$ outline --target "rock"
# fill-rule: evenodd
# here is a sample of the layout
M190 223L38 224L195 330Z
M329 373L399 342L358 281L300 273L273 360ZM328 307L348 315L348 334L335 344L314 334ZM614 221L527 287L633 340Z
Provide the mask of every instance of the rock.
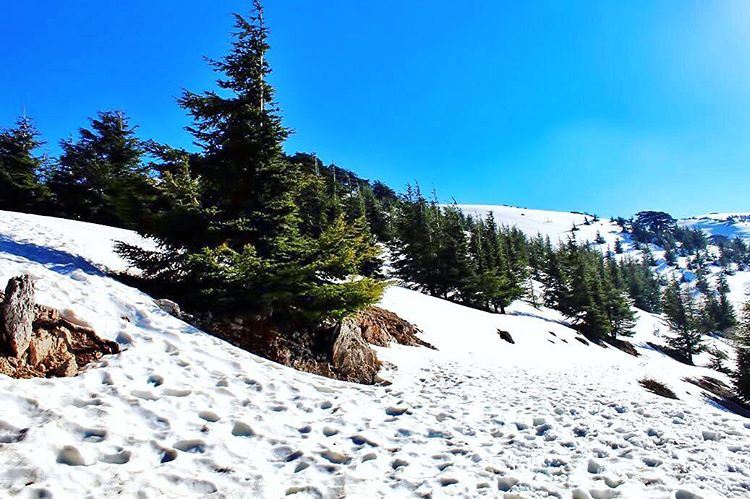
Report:
M371 344L385 347L394 342L404 345L411 346L424 346L433 349L435 347L418 338L417 334L421 332L417 327L390 311L374 306L362 310L356 315L355 320L358 325L361 329L361 335L364 341Z
M503 340L509 343L514 344L515 344L515 342L509 332L502 330L498 329L497 332L498 336Z
M55 338L48 332L44 330L39 330L29 345L29 364L33 367L39 366L46 358L50 353L56 344Z
M182 315L180 307L177 303L171 300L167 299L158 299L154 301L158 307L165 312L179 318Z
M61 377L72 377L76 375L78 371L78 366L75 358L72 354L68 354L70 355L61 363L57 367L54 372L56 376Z
M699 495L687 490L683 489L680 489L676 491L675 495L675 499L702 499L702 496Z
M36 304L35 309L36 313L34 321L34 326L37 327L58 323L61 319L61 315L59 311L50 307L42 305Z
M80 367L98 359L105 354L119 353L119 346L114 342L98 337L92 329L82 326L71 311L62 313L55 309L33 303L33 284L28 275L11 279L4 295L0 293L3 300L1 311L0 324L2 345L10 352L9 356L0 355L0 373L17 378L48 377L52 376L65 377L76 376ZM77 321L72 323L69 318Z
M2 321L3 337L6 349L15 357L20 359L27 352L33 331L33 322L35 317L34 296L34 285L30 275L11 278L6 287L4 301L2 307Z
M333 346L331 363L333 369L342 380L367 384L373 384L380 365L375 353L363 339L361 329L353 318L345 318L337 329Z

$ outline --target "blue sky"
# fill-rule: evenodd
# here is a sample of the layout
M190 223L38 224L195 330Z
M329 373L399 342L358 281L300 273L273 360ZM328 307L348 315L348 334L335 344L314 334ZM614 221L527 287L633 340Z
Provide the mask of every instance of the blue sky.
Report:
M425 190L436 189L441 198L467 203L506 204L549 209L593 211L605 215L629 215L641 209L663 209L681 217L711 211L750 211L750 1L527 2L415 0L370 2L345 0L266 0L267 17L271 28L273 79L287 125L296 130L286 149L316 152L321 158L400 188L417 180ZM40 0L33 2L6 2L0 21L0 124L7 127L25 108L42 130L50 152L98 110L122 109L138 124L141 136L188 148L191 139L182 129L188 121L174 101L183 89L211 89L215 77L201 57L219 57L227 50L232 12L247 11L249 1L167 0Z

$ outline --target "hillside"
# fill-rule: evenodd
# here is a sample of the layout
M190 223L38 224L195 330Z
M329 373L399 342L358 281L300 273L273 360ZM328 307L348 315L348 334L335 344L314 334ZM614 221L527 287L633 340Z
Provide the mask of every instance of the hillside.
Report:
M710 214L687 218L679 221L680 225L700 229L710 236L717 236L731 239L737 237L745 239L750 239L750 213L712 213Z
M398 346L377 349L391 386L358 386L294 371L249 354L197 330L160 310L151 297L106 277L103 270L125 268L111 247L114 240L146 243L128 231L44 217L0 212L0 281L29 272L37 283L40 302L69 309L103 336L119 342L123 351L71 379L0 380L0 486L12 496L80 497L86 491L92 495L322 497L361 496L495 496L507 492L523 497L747 497L748 491L750 424L707 399L704 390L681 380L685 377L725 377L706 368L683 366L649 347L646 341L659 342L665 329L658 318L641 312L634 343L641 357L634 357L615 349L582 344L555 312L516 302L507 316L477 311L395 286L387 292L382 305L418 325L438 350ZM637 382L647 376L670 386L680 400L666 399L645 391ZM497 329L509 332L516 344L501 340Z
M594 240L598 233L606 240L606 244L613 245L620 232L620 227L606 219L593 220L593 216L577 213L543 210L530 209L501 205L457 205L464 214L484 218L491 212L498 224L502 224L510 227L516 227L528 235L533 237L539 234L550 239L555 244L573 235L581 242ZM572 231L574 225L578 230ZM584 223L588 220L589 224Z
M607 219L600 219L594 222L592 215L545 210L536 210L500 205L458 205L464 214L476 217L486 217L491 211L497 223L512 227L516 227L531 237L540 234L545 237L549 237L554 244L573 236L580 242L593 242L599 233L606 242L596 245L603 251L612 250L617 239L621 240L624 250L621 259L630 256L640 258L644 255L641 250L635 249L630 235L623 232L621 227ZM711 255L719 255L714 236L729 239L739 238L746 242L750 242L750 215L745 213L715 213L706 215L677 220L677 225L701 230L709 239L708 249ZM688 261L684 258L678 258L676 267L669 267L664 260L664 249L654 244L648 245L656 261L656 271L667 277L675 276L689 281L695 279L695 275L688 267ZM731 301L738 307L746 302L750 293L750 271L739 271L728 277ZM720 268L714 266L710 269L713 275L719 274ZM579 230L570 231L574 224ZM584 224L588 218L589 224Z

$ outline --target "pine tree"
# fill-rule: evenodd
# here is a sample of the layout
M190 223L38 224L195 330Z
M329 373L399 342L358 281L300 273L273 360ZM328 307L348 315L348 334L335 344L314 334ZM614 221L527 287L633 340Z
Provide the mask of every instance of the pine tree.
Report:
M719 275L717 281L716 291L718 295L718 307L715 316L716 323L719 330L723 331L733 326L737 323L737 320L734 308L728 295L730 290L729 286L727 282L726 273L722 271Z
M468 247L467 240L464 230L460 211L457 206L453 205L438 211L437 219L439 223L436 234L437 244L437 266L435 270L438 276L435 290L439 296L446 298L453 292L459 290L462 282L469 275Z
M734 374L734 379L735 389L738 395L745 401L750 401L750 301L744 305L741 320L735 336L735 342L737 353L736 370Z
M62 153L48 180L48 184L55 198L55 204L61 215L72 218L110 225L130 227L136 225L144 213L143 208L149 205L155 193L150 180L148 168L142 161L146 145L135 136L135 128L123 113L114 111L100 113L90 121L90 128L80 128L78 140L67 139L61 142Z
M48 193L41 181L42 176L46 161L44 157L36 156L35 151L43 144L39 139L39 133L30 119L24 116L18 120L14 128L0 130L0 209L5 210L32 212L43 212L47 207Z
M544 286L543 302L545 306L552 308L559 308L567 291L566 286L566 282L564 278L559 257L559 253L553 249L548 238L545 243L547 256L547 262L542 282Z
M254 314L260 320L271 320L279 327L314 326L329 318L338 318L378 299L383 289L383 283L370 278L355 278L376 255L377 250L361 217L350 224L342 214L322 218L326 226L317 225L315 220L302 220L297 204L303 184L314 182L283 154L282 147L290 132L283 126L272 88L268 83L268 33L260 3L256 1L250 18L235 15L236 30L230 54L210 64L223 76L217 83L223 92L209 91L200 94L186 91L179 101L194 120L189 130L202 150L200 154L177 161L169 161L165 181L159 184L165 198L172 200L168 208L154 215L148 223L149 234L159 240L161 252L151 252L120 244L120 251L151 278L167 280L177 286L182 299L195 308ZM193 234L178 233L170 226L175 220L192 221Z
M692 362L694 355L701 352L703 347L700 315L696 309L693 298L688 290L683 290L678 282L673 280L665 290L663 301L663 308L670 329L674 335L669 340L670 345L681 354L685 356L688 361Z
M614 339L618 336L629 336L633 334L633 329L635 325L635 315L632 309L633 300L626 295L625 288L625 283L621 275L620 269L612 254L608 253L605 259L605 266L603 270L603 280L606 297L606 309L611 327L611 335Z
M664 259L665 257L665 262L670 266L675 266L677 261L675 253L671 245L667 245L665 248Z
M393 265L397 275L408 284L413 284L434 296L438 295L439 277L437 272L438 248L437 224L436 220L439 212L435 206L429 204L422 194L418 186L413 187L408 185L397 213L395 223L397 237L391 243L391 249L394 255Z
M621 238L620 240L619 238L615 240L614 246L614 250L616 254L622 254L623 252L623 248Z

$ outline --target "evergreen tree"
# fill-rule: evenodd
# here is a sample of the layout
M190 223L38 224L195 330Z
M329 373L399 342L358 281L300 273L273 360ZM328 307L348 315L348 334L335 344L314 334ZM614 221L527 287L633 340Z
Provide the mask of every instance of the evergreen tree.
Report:
M32 212L44 211L48 200L48 193L41 181L46 158L35 155L35 151L43 144L39 139L39 133L30 119L22 116L17 122L14 128L0 130L0 209L5 210Z
M146 145L135 136L135 129L123 113L114 111L101 113L90 121L90 128L80 128L78 140L67 139L61 142L62 153L47 182L55 198L56 207L62 216L109 225L131 227L137 224L143 215L143 208L149 205L155 194L147 166L142 163Z
M469 274L468 246L466 236L463 227L461 212L457 206L453 205L437 211L437 217L438 225L436 235L437 242L436 246L437 266L435 270L437 277L435 292L440 296L447 298L449 294L460 289L461 283Z
M673 280L665 290L663 301L663 308L669 326L674 336L668 339L672 347L686 357L688 361L692 362L693 356L703 350L703 346L700 315L696 309L693 298L688 290L683 290L678 282Z
M745 401L750 401L750 301L744 305L741 320L735 336L735 342L737 353L736 369L734 375L734 379L735 389L738 395Z
M361 217L351 224L341 214L333 216L323 228L317 220L302 221L297 203L303 183L314 182L283 154L282 146L290 131L284 127L274 99L273 89L268 83L268 33L258 1L249 19L236 14L236 32L230 53L222 59L210 62L223 77L217 81L223 92L210 91L199 94L186 91L179 101L194 119L189 130L202 150L201 154L181 161L160 184L164 196L172 201L167 209L155 214L149 222L149 234L157 238L163 251L151 252L124 245L120 245L120 251L151 278L168 280L177 285L182 298L192 306L257 314L258 320L273 320L277 326L314 325L325 319L339 317L377 300L384 284L370 278L354 278L378 252ZM194 221L192 235L177 233L170 226L175 220Z
M677 262L676 256L674 251L671 245L667 245L666 247L665 245L665 251L664 255L665 261L669 266L675 266Z
M614 250L616 254L622 254L623 252L623 248L621 238L620 240L619 238L615 240L614 246Z
M552 308L559 308L567 292L566 283L562 271L559 253L553 249L548 238L545 243L547 256L547 262L543 279L544 289L543 301L545 306Z
M716 290L718 297L718 307L715 316L716 323L719 330L723 331L735 325L737 322L735 311L730 299L728 295L730 290L726 277L726 272L721 272L718 277Z
M422 194L419 187L407 186L395 220L397 238L392 241L391 248L394 255L393 265L398 277L425 290L434 296L438 294L439 282L439 277L437 273L438 247L437 224L436 219L439 214L437 207L430 205Z

